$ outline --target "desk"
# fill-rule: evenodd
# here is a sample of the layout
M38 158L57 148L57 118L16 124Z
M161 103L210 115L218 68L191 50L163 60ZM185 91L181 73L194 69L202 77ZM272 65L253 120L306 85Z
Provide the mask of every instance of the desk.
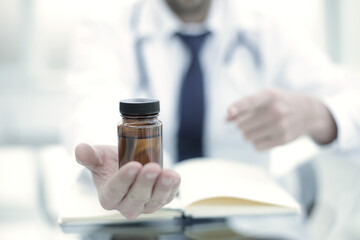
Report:
M64 236L70 236L80 240L136 240L176 240L180 239L213 240L255 239L253 240L267 239L290 240L311 239L307 233L301 219L301 216L282 216L280 217L239 217L227 219L177 219L173 221L168 221L138 224L130 224L99 226L79 226L63 227L62 229Z
M0 151L0 157L3 165L0 171L0 208L1 212L0 227L0 239L21 239L25 236L29 239L69 239L73 240L84 239L99 239L100 229L90 231L83 229L76 232L62 232L59 228L53 229L57 215L56 198L47 197L47 200L54 200L54 204L48 203L47 208L43 211L44 205L37 203L39 191L36 182L38 177L36 168L37 160L41 160L44 177L42 183L49 185L44 187L44 194L49 195L56 190L62 190L53 195L59 196L64 192L69 179L63 177L63 173L75 170L79 166L72 157L68 156L63 146L45 146L40 149L34 149L26 146L9 147L1 146ZM345 159L334 155L330 156L326 155L314 160L319 174L320 183L319 202L316 206L316 211L309 224L310 230L316 239L360 239L360 200L360 189L358 185L360 178L360 168L355 166ZM201 227L221 229L223 225L196 225L192 227L188 226L181 232L173 233L177 236L169 239L186 239L186 230L193 229L203 231ZM136 236L126 239L166 239L166 236L159 236L151 238L147 236ZM45 221L42 213L46 210L51 210L52 222ZM294 224L291 230L295 234L302 231L303 226ZM266 226L274 228L275 222L270 220ZM242 239L238 236L231 239ZM265 228L257 225L259 229ZM285 159L292 156L284 156ZM290 237L282 239L294 239ZM220 237L216 239L227 239ZM225 230L229 228L225 225ZM119 233L109 233L115 235ZM360 156L358 153L355 157Z

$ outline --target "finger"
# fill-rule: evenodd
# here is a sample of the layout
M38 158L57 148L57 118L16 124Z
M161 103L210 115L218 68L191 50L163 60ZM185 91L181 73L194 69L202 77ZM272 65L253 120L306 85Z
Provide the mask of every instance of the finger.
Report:
M172 192L173 188L178 184L180 177L176 172L169 170L163 170L159 177L158 178L153 191L152 196L149 202L145 204L144 213L150 213L154 212L162 207L166 204L171 192Z
M263 151L271 149L271 148L285 144L295 139L296 137L288 133L281 133L268 139L263 139L259 140L254 143L255 146L258 151Z
M151 199L153 188L156 181L161 171L161 169L159 165L155 163L148 163L143 167L141 171L138 175L134 183L131 187L128 193L120 203L118 208L123 215L129 219L133 219L137 217L141 213L143 212L145 204Z
M280 118L280 114L276 111L275 111L273 107L268 106L268 108L264 109L264 111L255 112L248 117L241 117L236 119L236 123L238 128L243 131L244 134L251 132L268 125L268 124L273 123L279 120Z
M113 169L117 169L118 165L118 151L116 146L106 145L96 145L92 146L88 144L82 143L76 147L75 152L76 159L78 163L86 167L94 173L102 172L104 166L109 170Z
M261 91L261 92L245 98L241 100L236 102L229 107L228 111L227 120L230 121L234 120L239 117L243 115L247 114L251 112L258 111L265 107L272 102L272 94L268 91Z
M86 167L91 170L95 170L97 166L102 165L102 163L101 152L90 145L88 144L82 143L78 145L77 145L75 149L75 156L78 163Z
M170 203L176 196L178 192L180 186L181 180L180 176L176 179L175 179L173 188L172 189L167 200L166 199L166 204Z
M268 140L261 139L263 140L254 143L255 147L258 151L265 151L270 149L276 146L282 145L286 143L281 137L274 137L276 138L266 139Z
M99 154L102 160L106 160L119 162L118 161L118 148L117 146L109 145L94 145L93 147Z
M100 187L99 192L99 199L101 204L104 209L109 210L113 209L121 202L124 197L128 192L130 187L134 182L138 174L141 170L142 166L139 162L131 161L120 168L104 185Z
M247 141L252 142L270 139L271 138L279 134L280 130L277 128L272 124L268 124L264 126L263 126L248 132L244 132L244 137Z
M288 128L288 124L285 122L287 121L273 120L275 121L271 121L264 123L265 124L244 131L244 135L245 139L252 142L259 141L263 139L268 139L286 132L290 130Z

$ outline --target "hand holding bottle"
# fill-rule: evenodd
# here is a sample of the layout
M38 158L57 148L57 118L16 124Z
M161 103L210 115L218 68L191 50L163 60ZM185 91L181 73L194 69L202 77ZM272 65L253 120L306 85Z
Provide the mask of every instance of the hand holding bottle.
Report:
M180 183L180 176L174 171L167 169L162 170L158 163L149 163L143 166L139 162L131 161L126 164L119 169L118 164L118 149L116 146L102 145L91 146L83 143L77 146L75 152L76 158L79 163L87 168L91 171L94 183L97 189L99 199L103 208L109 210L118 210L124 216L129 219L134 219L139 215L143 213L152 213L159 209L174 199L178 190Z

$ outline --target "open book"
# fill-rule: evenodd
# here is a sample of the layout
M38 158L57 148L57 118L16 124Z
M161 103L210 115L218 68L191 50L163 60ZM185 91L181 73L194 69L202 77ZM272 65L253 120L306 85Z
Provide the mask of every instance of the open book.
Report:
M89 193L78 186L75 186L65 200L64 205L60 213L59 221L60 225L97 224L129 223L146 221L167 220L179 217L210 218L234 216L239 215L297 214L300 213L300 208L298 203L269 176L260 168L237 162L218 159L192 159L180 163L174 168L180 175L182 180L178 196L172 202L156 212L152 214L145 214L141 215L136 219L131 221L127 220L117 211L107 211L102 208L94 192Z

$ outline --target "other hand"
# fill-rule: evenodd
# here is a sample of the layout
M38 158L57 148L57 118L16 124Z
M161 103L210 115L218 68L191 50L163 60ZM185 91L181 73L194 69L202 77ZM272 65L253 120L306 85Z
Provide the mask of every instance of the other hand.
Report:
M320 144L327 144L333 141L337 136L337 129L336 124L332 116L324 104L319 100L313 97L302 94L276 89L265 90L240 100L231 105L228 110L227 120L235 122L237 126L243 133L246 140L252 143L260 151L267 150L273 147L287 143L304 134L309 134L314 140Z
M116 146L104 146L98 145L92 146L83 143L77 146L75 152L77 161L91 171L94 183L97 189L99 199L102 207L108 210L118 210L124 216L129 219L134 219L139 215L143 213L150 213L154 212L173 200L178 190L180 183L180 177L176 172L167 169L162 170L158 164L154 163L149 163L143 166L138 162L132 161L126 164L119 169L118 166L118 153Z

